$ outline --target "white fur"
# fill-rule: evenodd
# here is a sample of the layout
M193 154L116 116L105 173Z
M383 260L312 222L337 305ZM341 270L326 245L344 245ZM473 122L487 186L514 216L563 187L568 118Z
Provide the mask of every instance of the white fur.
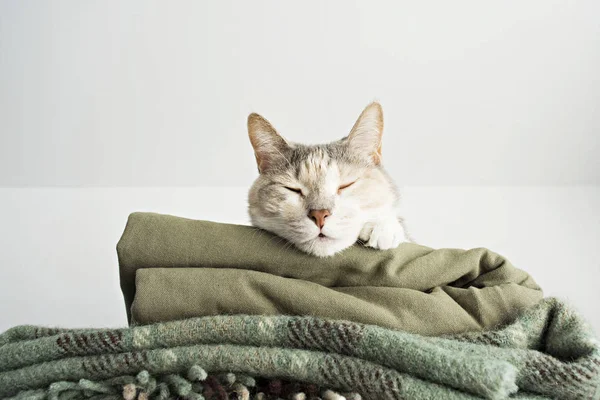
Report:
M393 183L380 165L380 150L381 129L383 125L380 106L370 105L361 115L348 138L328 145L310 146L289 143L282 138L266 120L254 113L249 120L249 132L261 173L251 188L249 194L249 212L253 225L272 232L288 240L302 251L321 257L330 256L352 245L359 239L366 245L378 249L390 249L409 239L398 217L398 193ZM321 230L310 216L311 210L330 211Z

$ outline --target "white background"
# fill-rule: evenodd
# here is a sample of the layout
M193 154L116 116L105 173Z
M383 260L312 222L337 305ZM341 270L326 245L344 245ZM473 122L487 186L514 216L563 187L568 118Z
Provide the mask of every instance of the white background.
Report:
M252 157L245 127L248 112L260 112L291 140L314 143L345 137L364 106L373 99L381 100L385 114L384 152L391 175L404 185L459 185L600 184L600 2L596 0L416 1L175 1L4 1L0 4L0 186L245 186L253 179Z
M0 1L0 330L21 322L76 326L113 326L126 324L118 280L115 246L130 211L145 210L227 222L247 223L245 192L257 173L244 122L249 111L261 112L290 140L316 144L345 136L363 107L374 98L381 101L385 110L384 164L403 189L405 210L410 229L420 243L434 247L487 247L508 257L516 265L531 273L548 294L570 299L600 331L599 292L600 188L600 1L509 0L501 2L461 1L307 1L300 3L273 1Z

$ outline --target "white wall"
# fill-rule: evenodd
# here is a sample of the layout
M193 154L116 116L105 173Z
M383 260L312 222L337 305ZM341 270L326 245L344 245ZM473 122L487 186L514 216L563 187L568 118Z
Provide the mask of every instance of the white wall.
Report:
M119 286L115 245L123 230L127 216L132 210L154 211L195 218L237 223L246 223L246 187L220 188L200 187L196 188L114 188L52 189L48 188L0 189L0 331L16 324L39 324L73 326L121 326L126 324L125 311ZM488 247L506 256L518 267L530 273L544 289L546 294L569 299L588 319L600 334L600 292L597 286L600 281L600 260L597 253L600 240L600 187L405 187L404 192L405 213L410 230L420 243L434 247Z
M0 1L0 186L156 186L247 185L253 176L252 155L244 127L249 111L261 112L294 141L325 142L346 135L364 105L375 98L382 101L386 115L384 153L390 173L406 185L600 184L600 80L597 75L600 68L600 2L595 0L417 1L197 1L97 0Z

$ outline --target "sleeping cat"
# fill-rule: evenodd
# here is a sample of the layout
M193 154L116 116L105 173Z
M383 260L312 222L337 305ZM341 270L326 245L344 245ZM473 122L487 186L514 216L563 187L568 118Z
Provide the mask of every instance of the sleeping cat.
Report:
M383 127L383 116L380 104L371 102L362 112L348 136L332 143L321 145L304 145L286 141L265 118L255 113L248 116L248 132L258 165L259 175L249 192L249 213L254 226L270 231L294 244L299 250L321 257L330 256L352 245L359 240L368 246L379 249L395 248L401 243L409 240L401 219L398 214L399 200L398 192L393 182L381 165L381 143Z

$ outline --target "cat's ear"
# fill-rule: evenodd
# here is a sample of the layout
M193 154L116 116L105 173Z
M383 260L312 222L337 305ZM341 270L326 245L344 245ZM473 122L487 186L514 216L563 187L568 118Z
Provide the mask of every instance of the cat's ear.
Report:
M365 108L354 125L350 133L347 138L348 145L351 151L357 154L367 158L377 165L381 164L381 146L383 130L383 114L381 105L374 101Z
M249 138L254 150L255 155L259 172L262 173L268 169L277 159L285 158L285 153L290 147L283 137L279 135L273 126L264 118L258 114L253 113L248 116L248 122L247 120Z

